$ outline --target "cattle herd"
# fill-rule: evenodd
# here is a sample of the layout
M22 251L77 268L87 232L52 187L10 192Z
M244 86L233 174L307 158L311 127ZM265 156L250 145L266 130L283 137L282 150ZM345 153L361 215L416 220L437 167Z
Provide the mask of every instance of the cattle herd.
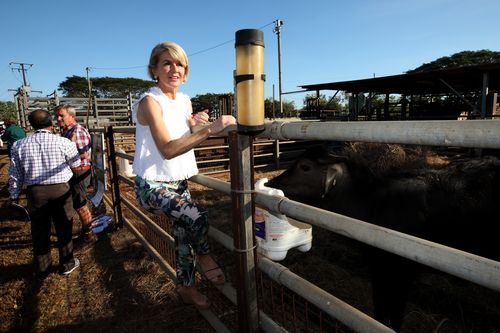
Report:
M282 189L288 198L348 216L495 260L500 262L500 247L497 239L500 235L500 160L492 155L478 157L464 150L437 151L430 148L389 144L359 143L348 143L339 148L331 149L326 145L317 149L310 149L287 170L268 182L266 186ZM402 325L402 315L408 289L419 268L416 263L381 250L372 248L365 252L372 269L372 282L374 313L376 319L397 330Z

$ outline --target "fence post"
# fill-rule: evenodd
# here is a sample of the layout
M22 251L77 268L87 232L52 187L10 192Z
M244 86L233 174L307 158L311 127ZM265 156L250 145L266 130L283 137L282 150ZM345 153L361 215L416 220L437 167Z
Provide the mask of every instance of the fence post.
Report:
M132 96L131 92L128 92L127 96L127 100L128 116L128 121L129 125L131 125L133 124L132 119Z
M276 139L274 143L274 154L275 164L275 168L278 169L280 168L280 152L279 139Z
M96 96L92 96L93 103L94 109L94 115L95 123L95 127L99 127L100 126L99 121L99 116L98 105L97 98Z
M55 106L59 106L60 104L60 100L56 90L54 90L54 102Z
M112 201L113 210L116 221L116 225L119 229L123 227L123 219L121 207L120 191L119 184L119 178L117 169L116 156L114 142L114 134L112 125L104 127L107 147L107 157L109 164L109 175L111 187Z
M233 230L235 260L237 272L236 277L237 300L238 310L238 320L239 332L259 332L259 323L256 284L256 262L253 214L254 216L254 203L253 150L252 142L254 137L246 135L239 135L235 130L229 133L231 187Z

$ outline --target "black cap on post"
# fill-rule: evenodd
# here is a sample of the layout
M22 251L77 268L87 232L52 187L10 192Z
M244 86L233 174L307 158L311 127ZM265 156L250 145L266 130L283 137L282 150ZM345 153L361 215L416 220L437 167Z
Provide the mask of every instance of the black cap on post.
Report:
M239 30L236 32L235 41L235 47L237 46L250 44L257 45L264 47L264 36L262 31L257 29L241 29L243 30Z

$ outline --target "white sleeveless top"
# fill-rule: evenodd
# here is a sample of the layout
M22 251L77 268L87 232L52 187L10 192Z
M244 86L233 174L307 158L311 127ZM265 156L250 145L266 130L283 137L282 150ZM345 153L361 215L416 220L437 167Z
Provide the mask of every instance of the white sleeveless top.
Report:
M137 113L140 101L146 96L150 96L156 100L161 106L164 122L173 140L191 134L187 120L191 113L191 103L189 97L182 93L177 93L175 101L169 98L157 87L153 87L141 96L132 106L132 119L136 126L136 147L133 165L133 172L137 175L146 180L159 181L175 181L187 179L194 175L198 174L198 170L193 149L170 160L165 159L157 148L151 133L149 126L141 125L137 120Z

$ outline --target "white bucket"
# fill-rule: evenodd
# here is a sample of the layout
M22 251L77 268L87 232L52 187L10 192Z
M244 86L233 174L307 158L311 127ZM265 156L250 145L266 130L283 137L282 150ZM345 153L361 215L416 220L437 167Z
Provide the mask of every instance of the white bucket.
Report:
M305 252L309 251L312 246L312 225L293 220L289 220L285 215L278 213L272 212L256 207L254 216L258 248L258 252L272 260L278 261L284 259L289 249L297 247L300 251ZM280 190L263 186L268 180L265 178L256 182L255 186L255 190L269 195L273 195L284 196L283 192Z

